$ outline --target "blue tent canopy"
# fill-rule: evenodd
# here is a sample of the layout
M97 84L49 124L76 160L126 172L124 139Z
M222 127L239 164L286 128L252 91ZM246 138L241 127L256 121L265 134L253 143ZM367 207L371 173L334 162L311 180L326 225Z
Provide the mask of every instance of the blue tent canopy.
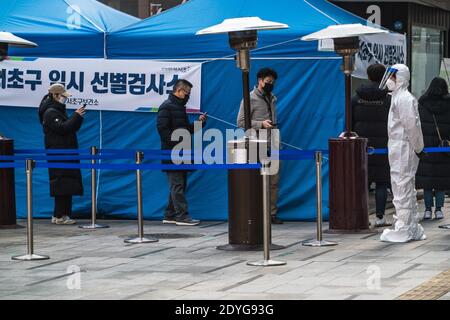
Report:
M10 54L20 56L47 57L61 57L86 58L105 57L105 38L107 34L125 26L135 23L140 19L125 14L94 0L41 0L37 1L21 0L0 1L0 31L7 31L37 43L39 47L30 49L24 48L11 48Z
M257 16L263 19L289 24L290 29L260 32L257 49L252 51L251 81L255 85L257 70L262 67L273 67L279 74L275 92L278 97L278 120L285 148L297 148L304 149L327 148L328 138L337 136L343 130L344 104L344 81L340 69L341 59L332 52L318 52L316 42L302 42L300 37L334 24L361 23L365 25L365 21L323 0L280 0L275 4L270 0L230 0L224 1L202 0L191 0L185 4L112 33L108 38L108 57L116 59L196 60L202 62L202 111L206 111L211 116L205 129L214 128L224 131L233 128L242 94L240 75L233 58L234 51L229 48L227 35L195 36L198 30L221 22L227 18ZM315 175L313 161L287 161L282 164L279 205L281 217L287 219L313 219L315 215ZM225 219L227 215L227 177L225 172L212 172L208 171L196 171L190 179L188 195L191 213L198 219ZM136 115L126 119L110 114L103 126L104 133L120 127L133 134L124 139L103 136L103 147L139 145L149 146L160 143L155 126L156 115ZM130 187L130 180L115 172L103 172L101 190L103 194L100 200L101 207L108 212L123 212L129 209L130 205L124 205L134 192ZM144 179L150 189L145 208L146 217L161 218L166 200L167 186L161 173L146 173ZM328 168L326 163L324 170L324 208L327 208ZM121 194L121 201L116 200L117 193Z
M234 128L242 94L241 75L235 64L226 35L208 36L195 36L196 31L232 17L251 16L289 24L290 28L286 30L259 32L258 48L252 52L251 71L250 75L252 84L256 84L256 74L259 68L272 67L279 75L274 92L278 99L278 121L285 148L327 149L328 138L337 136L344 128L344 77L340 70L341 58L332 53L317 52L317 42L301 42L299 37L337 23L365 23L360 19L323 0L278 0L275 5L273 0L191 0L185 4L158 15L118 30L107 29L107 58L124 59L198 60L202 65L202 86L201 109L211 115L204 130L214 128L223 131ZM66 30L65 23L67 6L59 17L49 18L50 13L36 9L33 15L22 16L18 22L22 29L12 31L41 45L37 53L31 50L22 52L43 57L103 57L103 33L83 18L82 30ZM101 148L152 149L159 146L159 136L156 129L156 113L88 111L79 136L80 147L85 148L94 145ZM281 218L297 220L314 219L316 213L314 161L286 161L281 164L279 210ZM199 219L220 220L227 218L227 173L222 170L198 170L190 176L187 195L192 216ZM98 174L98 212L115 216L133 218L136 213L136 199L135 178L132 172L101 170ZM35 108L0 107L0 130L4 135L14 138L16 148L43 148L43 136ZM157 171L143 171L144 213L146 219L161 219L166 204L168 187L164 173ZM35 170L35 216L48 217L53 213L53 203L49 196L47 171ZM23 218L26 214L25 175L17 169L16 173L18 214ZM75 198L74 205L77 212L88 212L90 208L89 171L83 170L85 194L82 198ZM326 161L323 172L324 202L324 215L327 216L328 182L328 167ZM41 35L41 39L34 38L22 21L46 21L44 25L31 28ZM48 30L49 26L62 29L67 36L63 37ZM65 3L63 0L45 0L38 2ZM100 7L106 16L115 13ZM94 8L88 19L94 22ZM14 16L6 15L7 21L14 20ZM76 0L80 3L92 0ZM104 21L116 20L104 17ZM2 4L6 10L9 5Z
M306 57L310 55L319 56L329 56L333 53L318 53L316 42L306 42L296 41L303 36L333 24L360 23L366 24L364 20L347 12L324 0L283 0L275 2L270 0L229 0L225 1L191 0L185 4L139 22L112 33L109 38L108 45L108 54L110 58L139 58L162 59L216 58L230 55L234 53L229 47L226 35L195 36L198 30L217 24L228 18L252 16L257 16L265 20L269 20L288 24L291 28L282 30L264 31L259 33L258 48L251 53L255 57Z

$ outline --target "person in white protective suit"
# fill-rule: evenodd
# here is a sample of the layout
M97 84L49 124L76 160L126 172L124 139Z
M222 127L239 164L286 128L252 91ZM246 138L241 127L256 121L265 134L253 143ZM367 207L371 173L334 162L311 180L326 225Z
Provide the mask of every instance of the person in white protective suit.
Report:
M413 240L426 240L423 227L418 223L417 194L415 187L415 177L420 158L425 155L423 137L418 109L418 101L408 90L410 78L410 72L407 66L402 64L397 64L388 69L380 86L381 90L387 87L391 92L392 98L388 119L388 154L390 166L391 181L393 196L393 202L396 212L394 216L395 222L395 229L385 229L380 238L381 241L392 242L407 242Z

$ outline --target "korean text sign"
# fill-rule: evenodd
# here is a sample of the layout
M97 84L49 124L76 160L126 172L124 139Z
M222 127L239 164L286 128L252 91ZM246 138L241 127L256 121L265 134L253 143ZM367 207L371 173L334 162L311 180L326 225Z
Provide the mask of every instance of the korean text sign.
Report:
M13 59L0 62L0 106L37 107L51 84L61 82L72 95L67 102L67 107L73 109L85 104L92 110L133 111L156 111L161 104L172 91L173 86L178 79L185 79L191 82L193 86L190 99L187 105L188 111L195 112L200 110L201 92L201 63L146 60L116 60L94 59L71 59L33 58Z

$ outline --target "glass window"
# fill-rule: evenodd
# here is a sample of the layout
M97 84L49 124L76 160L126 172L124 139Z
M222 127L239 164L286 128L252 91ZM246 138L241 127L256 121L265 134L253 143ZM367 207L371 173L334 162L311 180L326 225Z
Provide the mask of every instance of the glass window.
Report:
M444 47L443 36L443 31L436 29L413 26L412 33L412 93L418 98L425 92L431 81L435 77L439 76Z
M138 0L99 0L105 4L109 5L109 6L126 13L134 16L137 17L139 16L139 11Z

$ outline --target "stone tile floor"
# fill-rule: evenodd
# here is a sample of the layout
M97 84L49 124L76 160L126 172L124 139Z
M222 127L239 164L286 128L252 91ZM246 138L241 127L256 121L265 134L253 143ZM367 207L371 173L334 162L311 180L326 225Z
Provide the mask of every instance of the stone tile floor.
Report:
M446 210L446 218L442 221L423 221L428 240L397 245L379 242L379 234L335 235L324 233L324 239L338 241L338 246L318 248L301 246L301 241L315 237L315 222L291 222L273 226L273 243L285 245L285 249L271 252L271 258L288 262L285 266L265 268L247 266L245 262L262 259L262 252L227 252L217 250L215 246L228 243L227 222L205 222L195 227L179 227L172 225L163 225L158 221L146 221L145 233L163 235L159 242L135 245L125 244L123 240L128 235L132 235L137 231L136 221L99 221L112 227L108 229L84 230L74 226L52 226L49 220L35 220L35 253L50 255L50 260L29 262L11 261L12 256L26 253L26 229L0 230L0 299L127 299L291 299L394 299L441 273L450 269L450 231L437 228L442 224L450 223L449 210ZM189 238L173 239L176 234L193 235ZM439 299L450 299L448 292ZM389 213L392 220L392 209Z

